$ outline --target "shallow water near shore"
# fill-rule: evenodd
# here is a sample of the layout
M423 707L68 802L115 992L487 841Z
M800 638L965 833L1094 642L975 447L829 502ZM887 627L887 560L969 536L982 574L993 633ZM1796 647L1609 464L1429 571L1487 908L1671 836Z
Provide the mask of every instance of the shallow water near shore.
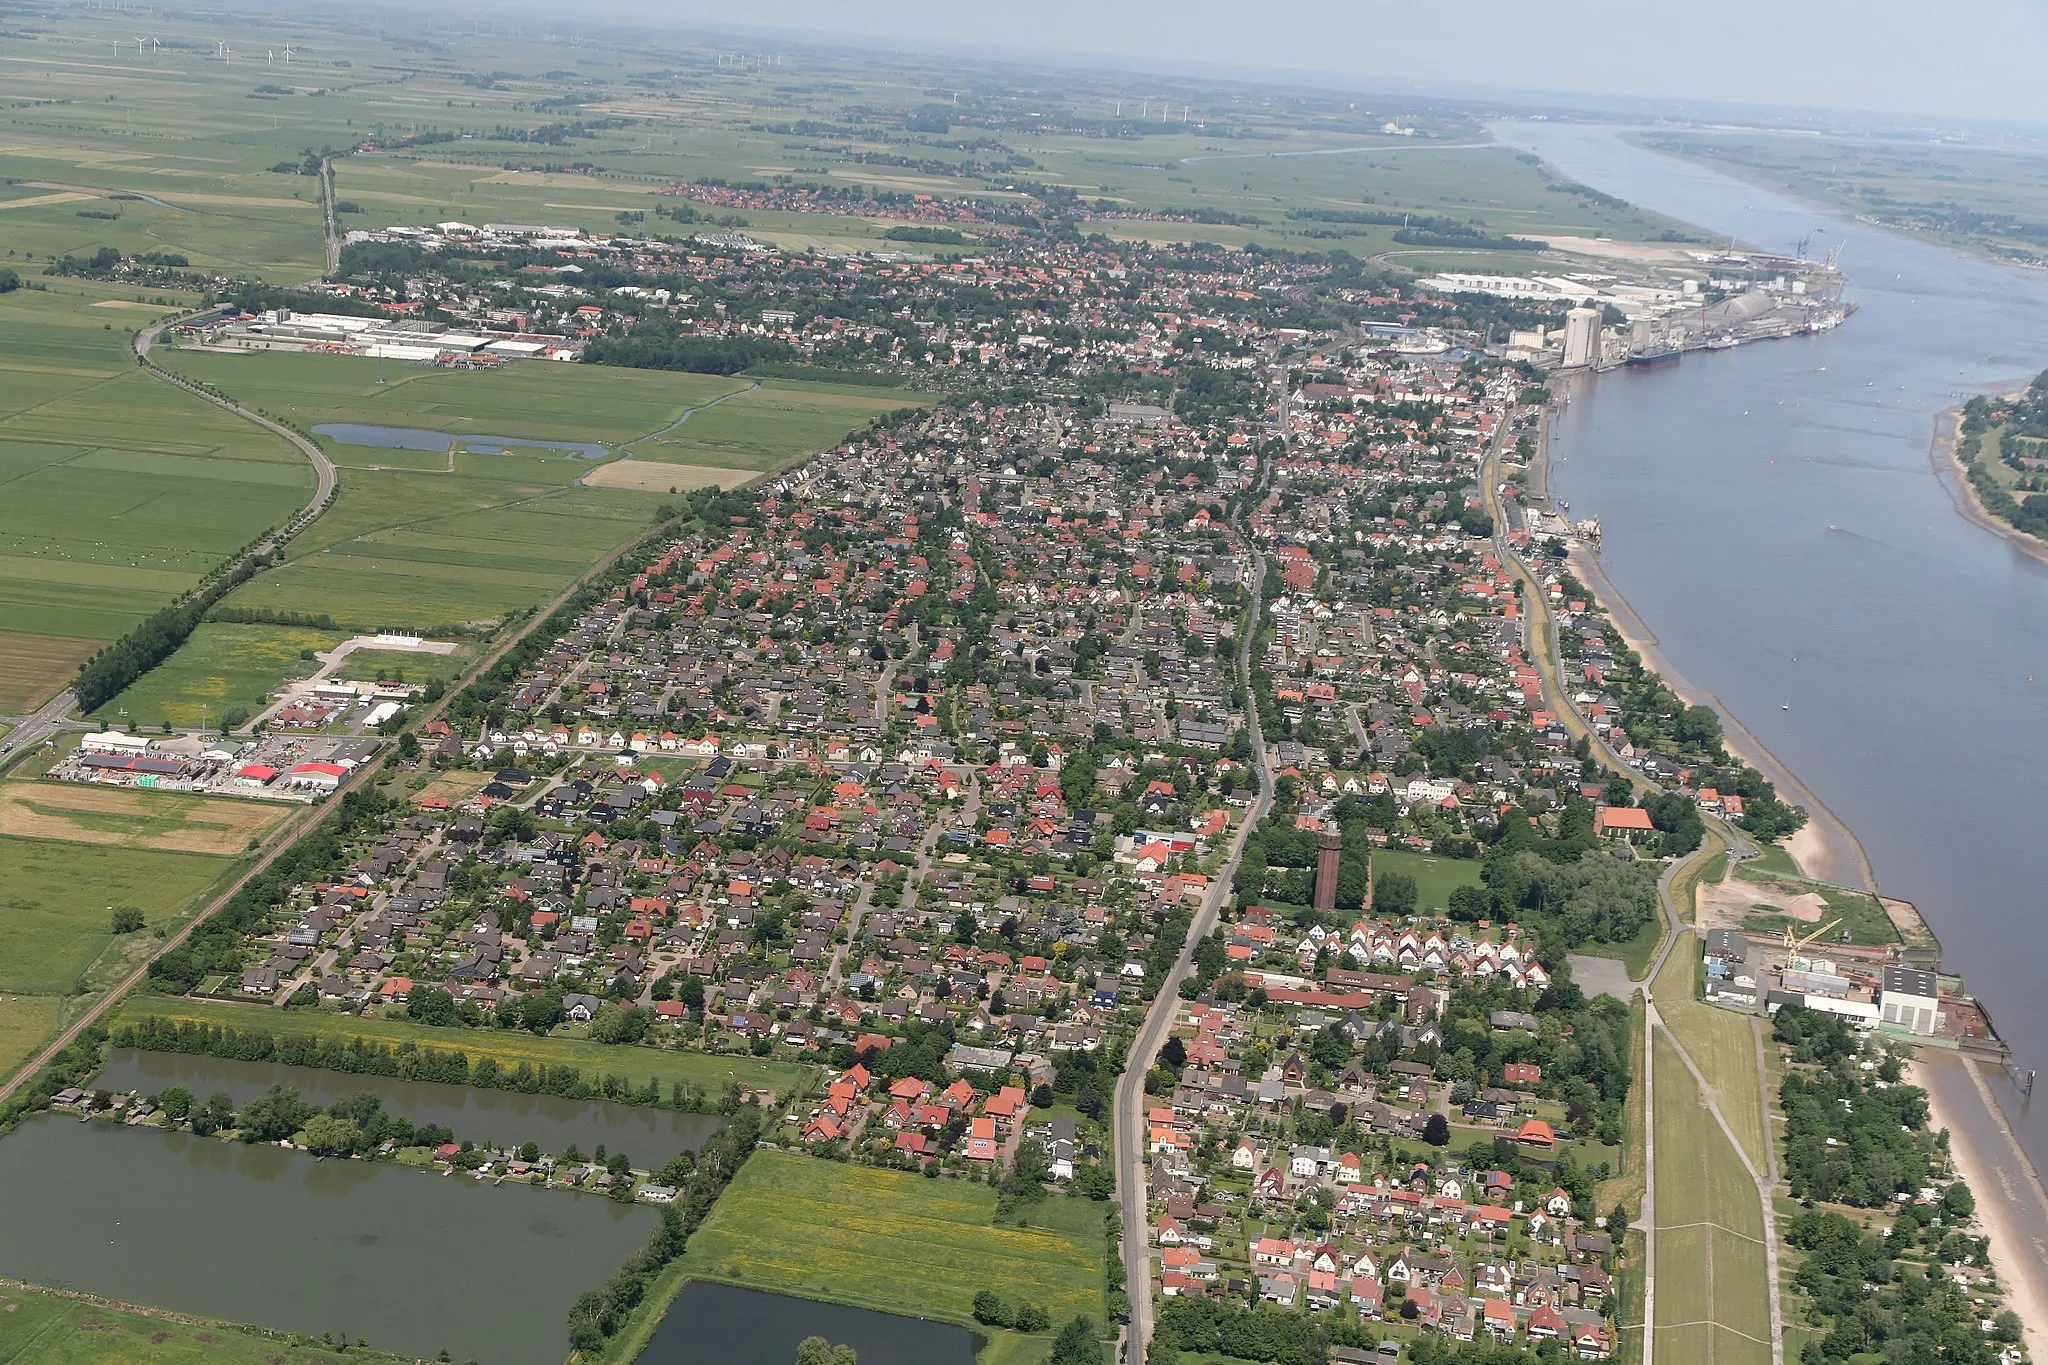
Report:
M1834 217L1711 170L1629 145L1614 127L1512 124L1495 129L1503 141L1539 154L1569 177L1766 250L1780 251L1817 226L1816 253L1837 246L1860 312L1835 332L1689 356L1677 368L1596 376L1558 419L1551 442L1551 490L1603 524L1602 569L1657 637L1660 652L1685 679L1726 706L1858 835L1885 893L1915 901L1944 947L1943 960L1985 1004L2020 1067L2048 1066L2048 994L2037 985L2048 960L2032 846L2048 779L2048 566L1959 514L1929 455L1939 414L1973 392L2013 387L2048 365L2048 279ZM2036 1165L2048 1165L2048 1107L2032 1112L2007 1081L1991 1082Z

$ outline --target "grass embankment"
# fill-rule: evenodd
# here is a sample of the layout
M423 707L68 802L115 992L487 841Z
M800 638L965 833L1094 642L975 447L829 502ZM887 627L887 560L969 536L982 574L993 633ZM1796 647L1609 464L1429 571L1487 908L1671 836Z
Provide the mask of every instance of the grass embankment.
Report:
M1656 1230L1660 1268L1654 1329L1657 1355L1683 1361L1712 1361L1719 1365L1765 1365L1771 1358L1768 1283L1762 1215L1755 1188L1730 1142L1704 1111L1698 1088L1668 1039L1653 1037L1657 1126L1657 1181Z
M356 1345L341 1353L311 1339L73 1296L11 1281L0 1281L0 1360L10 1365L88 1365L93 1362L144 1361L157 1365L391 1365L410 1359Z
M973 1326L972 1301L978 1291L994 1288L1008 1300L1043 1306L1057 1325L1081 1314L1104 1322L1105 1203L1055 1196L1023 1212L1029 1227L995 1224L996 1192L989 1186L833 1162L763 1148L755 1154L692 1239L681 1263L689 1276ZM1051 1333L1028 1336L976 1327L994 1337L984 1359L1023 1363L1049 1349Z
M1711 1086L1722 1112L1754 1166L1761 1171L1767 1167L1765 1102L1758 1070L1753 1017L1695 1000L1694 983L1698 965L1697 938L1690 935L1668 959L1653 988L1660 1016Z
M665 1090L678 1082L716 1094L735 1081L751 1090L766 1089L785 1099L808 1080L815 1069L801 1063L637 1045L608 1046L580 1039L538 1036L521 1031L428 1026L392 1020L152 995L136 995L124 1001L108 1020L110 1030L148 1017L289 1035L415 1045L463 1051L474 1061L488 1057L508 1069L526 1061L534 1066L574 1067L590 1076L616 1074L637 1083L650 1078L661 1082Z

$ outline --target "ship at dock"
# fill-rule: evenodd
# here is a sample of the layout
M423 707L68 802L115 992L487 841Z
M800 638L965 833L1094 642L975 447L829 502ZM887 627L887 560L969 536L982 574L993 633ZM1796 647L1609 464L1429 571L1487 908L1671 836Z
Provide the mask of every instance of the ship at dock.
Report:
M1667 367L1678 364L1682 356L1682 349L1673 343L1634 350L1623 362L1626 369L1647 369Z

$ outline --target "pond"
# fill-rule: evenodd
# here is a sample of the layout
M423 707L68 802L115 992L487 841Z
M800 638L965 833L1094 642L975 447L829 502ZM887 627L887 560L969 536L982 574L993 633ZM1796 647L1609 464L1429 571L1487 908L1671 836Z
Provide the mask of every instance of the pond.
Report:
M643 1168L658 1167L682 1151L695 1152L727 1122L721 1117L604 1101L587 1101L312 1068L117 1048L94 1083L97 1088L148 1095L177 1084L202 1099L216 1092L227 1092L238 1105L277 1084L298 1090L304 1101L324 1107L366 1091L378 1095L386 1112L410 1119L416 1126L443 1125L459 1139L497 1147L514 1147L531 1140L547 1153L560 1156L573 1143L587 1156L601 1143L611 1152L624 1152Z
M640 1365L790 1365L802 1340L813 1335L854 1347L861 1365L974 1365L976 1337L963 1327L721 1284L693 1281L675 1298L645 1351L636 1359Z
M501 453L510 448L526 448L562 452L588 460L603 460L611 453L604 445L597 443L484 435L456 435L436 430L349 423L322 423L311 428L315 434L342 444L376 448L447 452L459 442L463 449L478 453Z
M592 1195L435 1176L387 1164L315 1158L300 1152L43 1114L26 1120L0 1147L0 1275L196 1314L313 1335L332 1330L383 1348L429 1358L439 1351L496 1365L558 1365L568 1353L567 1312L578 1293L599 1287L652 1234L655 1212Z

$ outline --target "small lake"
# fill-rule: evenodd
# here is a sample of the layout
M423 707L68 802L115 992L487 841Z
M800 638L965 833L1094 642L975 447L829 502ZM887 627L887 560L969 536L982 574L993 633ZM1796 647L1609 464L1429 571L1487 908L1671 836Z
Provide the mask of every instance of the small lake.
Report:
M523 438L491 435L456 435L436 430L349 423L322 423L311 428L315 434L342 444L378 448L438 452L446 452L459 443L463 449L476 453L500 453L516 448L556 451L590 460L606 459L610 452L600 443Z
M816 1335L854 1348L862 1365L973 1365L976 1343L972 1332L957 1326L714 1283L693 1281L675 1298L645 1351L637 1359L642 1365L790 1365L803 1338Z
M377 1347L429 1358L439 1351L496 1365L557 1365L568 1355L567 1312L579 1293L599 1287L652 1234L655 1212L592 1195L435 1176L386 1164L316 1158L273 1146L250 1146L47 1114L25 1120L0 1148L0 1274L168 1309L314 1335L329 1331L364 1337Z
M324 1107L366 1091L380 1097L387 1112L407 1118L417 1125L444 1125L460 1140L510 1148L532 1140L546 1153L560 1156L572 1142L587 1156L601 1143L611 1152L624 1152L643 1168L658 1167L682 1151L695 1152L727 1122L721 1117L605 1101L586 1101L329 1070L130 1049L116 1049L94 1084L99 1089L148 1095L180 1084L202 1099L216 1092L227 1092L239 1105L276 1085L297 1089L304 1101Z

